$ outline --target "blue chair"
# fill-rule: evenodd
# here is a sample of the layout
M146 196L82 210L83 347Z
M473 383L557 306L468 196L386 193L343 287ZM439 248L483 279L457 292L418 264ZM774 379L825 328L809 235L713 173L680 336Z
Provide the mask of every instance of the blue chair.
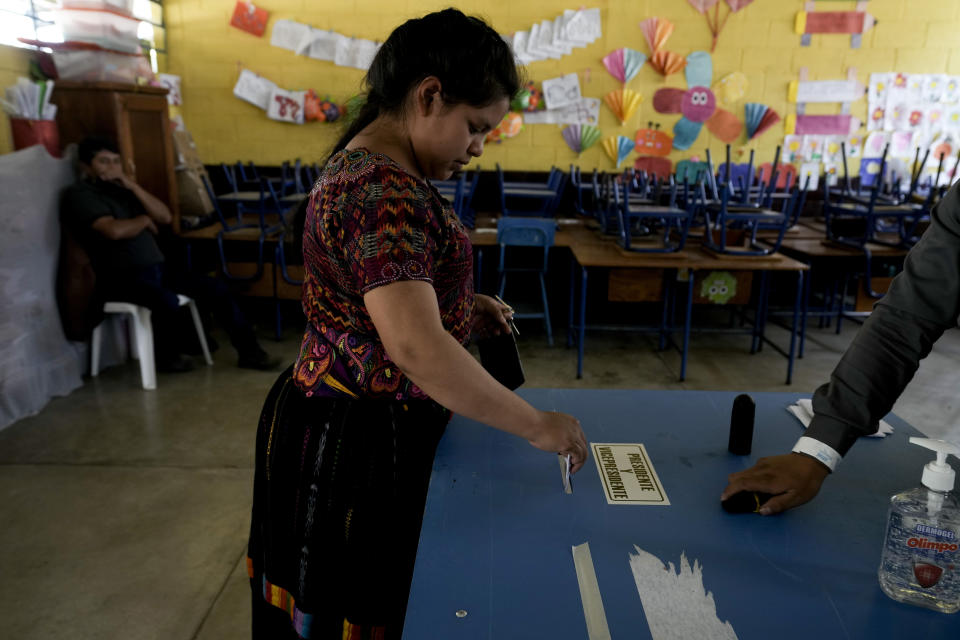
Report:
M499 277L498 296L503 297L508 273L523 273L534 274L538 276L541 292L543 309L541 313L515 313L514 317L519 319L532 318L543 318L549 346L553 346L553 340L545 278L548 266L549 249L554 243L556 224L553 219L522 217L500 217L497 226L497 239L500 249L500 255L498 269ZM508 266L506 258L508 247L542 247L542 263L534 267L526 266Z
M777 252L786 231L794 217L794 213L804 206L809 177L805 184L795 188L789 199L779 201L783 203L780 211L748 205L742 207L730 202L731 188L728 182L721 187L721 200L719 204L708 204L704 209L705 228L703 245L706 249L720 254L746 256L764 256ZM757 231L771 229L778 232L776 239L770 244L757 243ZM730 232L739 232L748 238L746 242L732 247L728 244Z
M536 215L544 217L552 217L559 205L568 176L557 168L552 168L546 183L524 182L506 182L501 167L497 163L496 168L500 195L502 215L507 216L518 215L525 216ZM531 210L510 209L507 202L512 199L533 203L535 208Z
M692 221L705 195L702 181L691 187L688 183L683 185L683 206L678 206L678 186L671 178L669 199L665 206L651 204L633 205L630 200L627 183L613 184L614 199L618 222L621 245L625 250L642 253L671 253L679 251L684 248ZM630 242L635 236L652 237L662 234L662 243L655 246L636 246Z

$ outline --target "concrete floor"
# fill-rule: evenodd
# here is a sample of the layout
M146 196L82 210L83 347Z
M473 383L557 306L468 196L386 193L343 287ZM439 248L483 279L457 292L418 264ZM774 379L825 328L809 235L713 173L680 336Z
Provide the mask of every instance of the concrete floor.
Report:
M261 403L276 374L238 370L233 351L225 346L215 355L216 365L185 374L160 375L156 392L141 391L137 367L131 364L110 368L68 397L53 400L39 415L23 420L0 433L0 635L6 638L217 640L249 637L249 592L244 562L252 484L254 434ZM706 334L694 335L687 382L678 383L679 354L657 351L654 339L640 335L589 333L584 378L575 380L576 351L563 348L561 330L555 348L548 348L534 321L521 324L521 348L530 387L696 389L810 392L825 380L857 328L849 322L840 337L826 329L810 329L806 357L798 363L793 387L784 387L786 361L771 349L750 356L748 338ZM960 375L960 334L952 330L941 340L894 411L926 434L960 443L960 408L955 401ZM281 343L264 340L266 349L287 359L295 357L299 335L292 329ZM771 326L769 335L783 341L787 332ZM590 416L579 416L588 432Z

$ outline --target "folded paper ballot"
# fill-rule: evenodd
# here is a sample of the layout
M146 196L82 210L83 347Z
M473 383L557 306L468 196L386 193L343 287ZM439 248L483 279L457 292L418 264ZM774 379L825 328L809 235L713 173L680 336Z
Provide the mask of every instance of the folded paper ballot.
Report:
M814 415L811 399L799 399L796 403L787 407L787 410L792 414L803 424L804 428L808 427ZM877 432L868 437L884 437L893 432L893 427L882 419L879 424L879 428Z
M573 494L572 485L572 479L570 471L571 462L571 458L570 454L565 455L561 454L558 454L558 458L561 471L562 486L565 494Z

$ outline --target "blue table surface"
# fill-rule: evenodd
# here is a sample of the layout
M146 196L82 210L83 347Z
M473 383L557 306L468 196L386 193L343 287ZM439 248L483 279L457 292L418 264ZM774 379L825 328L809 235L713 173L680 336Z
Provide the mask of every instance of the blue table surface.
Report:
M579 418L590 442L644 443L668 495L671 506L607 505L593 459L574 477L574 494L562 494L557 456L536 450L520 439L457 416L451 422L436 455L404 630L405 639L587 638L586 627L571 551L573 545L589 542L612 639L651 638L629 564L633 544L676 566L682 553L702 564L704 587L714 595L718 619L729 621L741 640L757 638L960 638L960 614L948 615L892 601L878 588L877 573L890 495L918 485L923 466L931 456L906 440L917 432L893 414L887 418L896 432L884 439L860 439L812 502L776 517L725 514L718 501L728 474L751 466L759 457L788 452L803 430L785 406L805 395L793 393L754 393L757 406L752 456L738 457L726 452L733 392L530 389L520 393L536 407L571 413Z

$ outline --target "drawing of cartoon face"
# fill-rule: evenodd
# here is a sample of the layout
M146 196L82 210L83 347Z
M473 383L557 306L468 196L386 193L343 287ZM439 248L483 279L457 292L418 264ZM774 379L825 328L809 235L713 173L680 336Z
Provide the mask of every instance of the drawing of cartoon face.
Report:
M711 89L702 86L698 86L690 89L684 94L681 109L682 114L689 120L693 122L702 123L709 119L716 109L716 99Z

